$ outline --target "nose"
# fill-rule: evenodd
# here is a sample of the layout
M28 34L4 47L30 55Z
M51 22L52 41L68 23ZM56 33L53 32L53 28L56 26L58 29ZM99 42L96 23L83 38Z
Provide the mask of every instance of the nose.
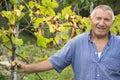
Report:
M104 26L104 20L100 20L99 24L100 26Z

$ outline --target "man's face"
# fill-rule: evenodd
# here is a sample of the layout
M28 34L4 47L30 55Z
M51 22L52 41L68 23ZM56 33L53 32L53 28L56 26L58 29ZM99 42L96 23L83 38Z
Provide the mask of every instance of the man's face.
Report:
M92 18L91 16L90 18L92 29L92 34L95 36L102 37L107 35L109 31L109 30L112 25L114 21L112 18L112 14L109 10L105 10L107 11L101 9L97 9L95 12L95 13Z

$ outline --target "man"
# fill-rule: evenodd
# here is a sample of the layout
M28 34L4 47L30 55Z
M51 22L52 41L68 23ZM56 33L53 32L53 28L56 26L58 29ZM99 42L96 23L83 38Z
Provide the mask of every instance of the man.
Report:
M34 72L40 72L52 69L54 69L59 72L60 72L67 66L71 64L75 75L74 80L120 80L120 41L120 37L114 35L110 33L110 29L112 25L114 22L114 14L112 10L109 6L105 5L99 5L93 10L90 16L91 27L91 31L86 33L81 34L75 37L71 40L60 50L54 55L49 58L45 61L31 64L25 64L20 62L16 62L19 68L18 67L19 72L29 73Z

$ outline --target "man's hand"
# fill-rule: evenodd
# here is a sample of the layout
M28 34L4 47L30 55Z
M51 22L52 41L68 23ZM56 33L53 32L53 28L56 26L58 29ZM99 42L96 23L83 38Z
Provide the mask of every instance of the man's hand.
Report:
M25 72L26 68L26 63L18 61L14 61L13 63L12 61L12 66L17 66L18 72L22 72L21 73Z
M18 61L14 61L11 63L7 61L1 61L0 64L0 66L2 66L6 67L7 70L11 70L12 66L17 67L19 73L20 72L25 72L26 68L26 63L25 63Z

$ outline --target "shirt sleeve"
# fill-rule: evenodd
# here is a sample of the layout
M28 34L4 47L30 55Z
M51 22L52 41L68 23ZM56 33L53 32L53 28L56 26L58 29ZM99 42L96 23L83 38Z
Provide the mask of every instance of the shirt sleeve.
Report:
M72 60L72 54L74 53L73 50L72 42L70 40L62 49L56 52L57 53L47 59L52 63L52 64L54 68L55 68L57 72L61 72L64 68L70 64L71 64Z

